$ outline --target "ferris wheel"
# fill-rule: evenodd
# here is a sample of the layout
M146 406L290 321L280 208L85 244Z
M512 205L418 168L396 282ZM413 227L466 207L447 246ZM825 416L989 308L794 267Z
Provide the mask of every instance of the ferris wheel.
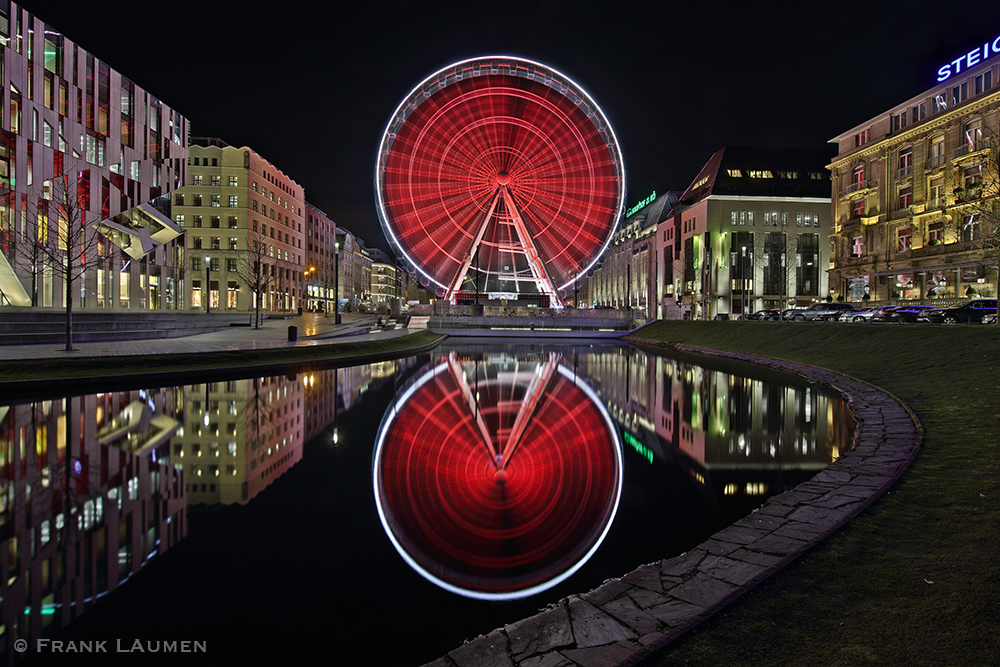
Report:
M539 63L513 57L485 57L458 62L428 77L405 98L391 118L380 144L375 177L378 216L386 236L407 268L441 296L454 302L458 292L550 295L552 304L562 304L558 294L592 268L611 240L624 206L624 169L618 143L601 109L579 86L565 76Z

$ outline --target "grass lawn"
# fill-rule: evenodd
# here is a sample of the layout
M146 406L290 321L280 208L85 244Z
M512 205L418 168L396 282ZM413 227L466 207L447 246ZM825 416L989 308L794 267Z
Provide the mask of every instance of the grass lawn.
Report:
M926 430L919 455L894 488L851 522L804 557L701 626L641 664L650 667L673 665L903 665L1000 666L1000 483L1000 327L752 322L670 322L658 322L639 333L642 338L759 354L828 368L869 382L895 394L915 412Z
M28 380L56 380L97 376L114 376L178 371L197 371L224 368L279 364L291 364L328 361L348 357L379 355L391 358L401 351L429 345L440 339L440 335L425 329L405 336L380 340L349 342L301 347L225 352L208 352L193 354L171 354L128 357L70 358L8 362L0 366L0 384Z

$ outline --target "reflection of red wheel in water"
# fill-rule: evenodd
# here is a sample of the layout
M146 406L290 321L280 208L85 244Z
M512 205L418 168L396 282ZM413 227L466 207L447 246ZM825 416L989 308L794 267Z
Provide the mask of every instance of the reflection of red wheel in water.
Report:
M620 497L622 461L617 435L609 416L588 387L577 381L552 355L539 364L521 361L513 372L480 362L461 365L453 356L426 372L386 413L378 438L373 466L376 501L385 530L402 557L425 577L444 588L469 597L504 599L530 596L563 581L585 563L601 544L614 518Z
M456 290L555 294L592 266L609 242L623 208L624 172L616 139L600 109L586 93L566 77L538 63L504 56L461 61L425 79L401 104L390 121L380 147L376 172L378 214L387 237L407 263L450 299Z

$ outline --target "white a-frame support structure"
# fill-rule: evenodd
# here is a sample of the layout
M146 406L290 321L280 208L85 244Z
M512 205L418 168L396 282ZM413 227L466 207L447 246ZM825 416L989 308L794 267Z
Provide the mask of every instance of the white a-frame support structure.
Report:
M561 301L524 221L506 184L500 184L494 194L483 218L460 266L447 289L445 298L454 303L456 293L464 282L480 247L490 227L507 227L513 232L497 236L508 240L495 245L495 249L500 255L522 256L530 271L530 276L520 276L515 273L504 277L504 281L514 281L515 291L520 291L518 284L522 281L529 281L535 284L537 292L549 295L551 304L559 304Z

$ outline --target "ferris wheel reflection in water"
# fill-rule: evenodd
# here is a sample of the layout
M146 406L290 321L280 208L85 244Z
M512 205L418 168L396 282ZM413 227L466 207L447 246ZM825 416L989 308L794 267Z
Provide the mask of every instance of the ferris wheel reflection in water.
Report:
M433 361L419 377L389 405L377 436L373 464L375 498L383 528L401 557L421 575L442 588L467 597L494 600L521 598L542 592L571 576L596 552L610 529L620 501L622 485L622 454L617 431L608 413L589 387L564 366L558 352L529 355L477 354L463 357L454 351Z

